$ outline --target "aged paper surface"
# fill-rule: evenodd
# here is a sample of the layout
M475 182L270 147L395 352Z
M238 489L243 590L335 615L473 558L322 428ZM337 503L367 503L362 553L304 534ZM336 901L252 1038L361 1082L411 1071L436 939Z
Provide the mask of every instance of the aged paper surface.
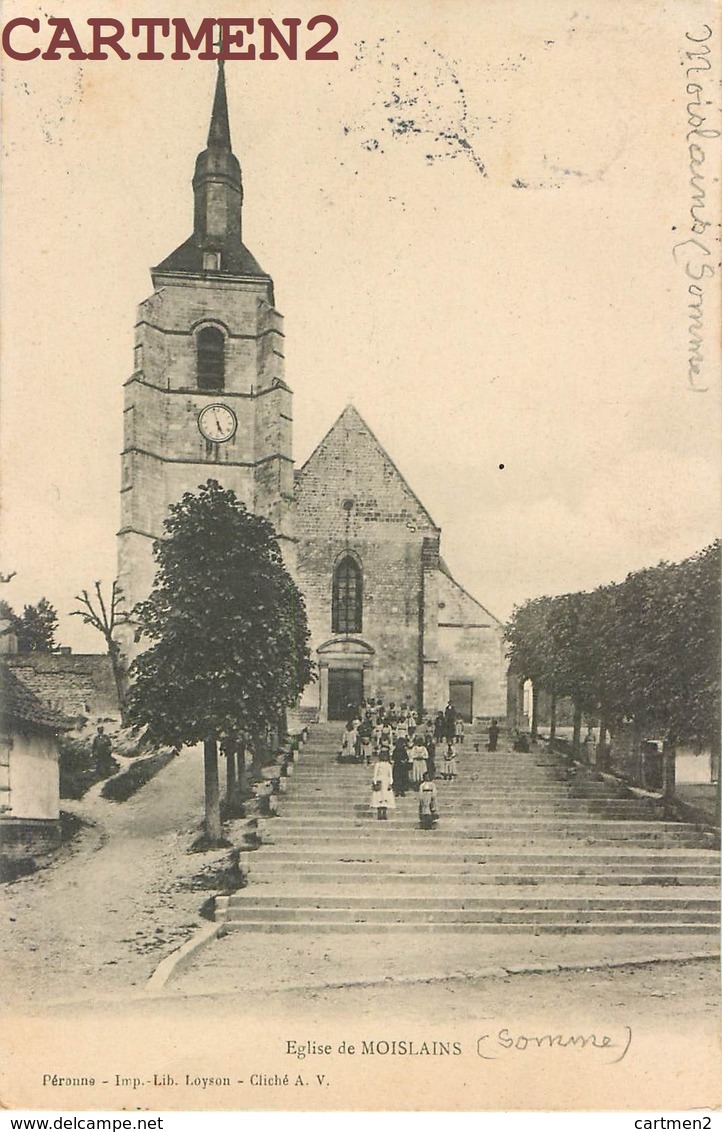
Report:
M226 64L231 130L244 175L244 238L275 282L277 307L286 315L286 376L295 394L294 449L300 464L349 400L358 406L443 528L445 554L464 584L503 619L528 596L596 586L642 566L691 554L719 534L719 16L712 0L426 2L334 3L339 61L239 61ZM422 982L400 999L383 985L339 997L315 992L289 1002L271 995L277 936L256 934L247 948L268 960L267 981L244 1001L210 997L77 1001L79 994L3 1019L1 1101L6 1107L197 1109L688 1109L718 1107L720 1057L714 1010L692 1016L671 992L664 1009L639 1009L577 977L575 1003L542 978L524 1003L496 991L473 1018ZM121 386L131 369L134 308L151 290L147 271L184 238L190 225L192 164L204 143L214 78L212 62L144 61L131 60L3 60L3 571L19 570L10 599L16 607L46 594L65 615L78 588L114 576L122 418ZM582 1049L496 1046L489 1060L484 1041L504 1034L595 1033L601 1040ZM143 15L115 2L98 11L66 0L52 11L83 29L87 17ZM39 18L41 34L17 33L23 48L48 43L45 11L10 0L3 16ZM312 18L316 6L239 12L223 0L220 15ZM81 652L99 648L64 617L59 637ZM162 3L151 13L200 20L204 11ZM385 955L399 957L408 937L388 933ZM92 1078L96 1084L53 1088L51 1077ZM453 1049L441 1058L414 1052L434 1041ZM446 947L444 933L428 935L430 960ZM3 982L12 985L14 956L4 954ZM492 966L482 939L475 969ZM365 935L351 934L347 946L363 952Z

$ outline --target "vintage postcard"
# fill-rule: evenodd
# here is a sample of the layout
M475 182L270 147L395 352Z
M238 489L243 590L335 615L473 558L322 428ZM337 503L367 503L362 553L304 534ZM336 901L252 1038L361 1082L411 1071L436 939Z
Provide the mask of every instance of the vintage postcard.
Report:
M684 1110L699 1128L720 1103L719 960L720 113L721 23L713 0L444 0L247 6L106 3L3 4L1 741L0 772L4 932L0 1102L6 1109L133 1110L139 1128L159 1110Z

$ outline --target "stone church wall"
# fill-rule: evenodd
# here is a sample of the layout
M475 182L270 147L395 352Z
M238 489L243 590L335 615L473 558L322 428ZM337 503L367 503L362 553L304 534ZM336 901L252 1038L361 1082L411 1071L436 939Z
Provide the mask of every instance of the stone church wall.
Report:
M452 627L442 623L439 627L439 666L442 686L448 690L450 681L473 681L473 717L504 717L506 713L506 686L503 675L505 669L503 643L500 639L500 631L493 627Z
M423 600L422 595L422 556L425 538L439 538L431 520L356 411L349 406L297 477L295 529L298 538L297 559L298 583L306 599L314 652L332 637L332 588L334 567L344 554L351 551L361 566L363 578L363 622L360 634L355 634L374 649L364 676L364 695L417 702L421 689ZM311 689L307 696L318 699L320 688Z
M357 539L338 544L326 539L302 538L298 542L297 559L298 583L305 597L312 638L312 653L332 637L332 586L334 566L339 555L351 549L357 557L363 572L364 589L362 630L358 635L373 648L374 654L364 680L364 696L380 696L386 701L408 699L415 703L419 681L420 648L419 609L421 560L419 539L414 544L402 539ZM313 684L308 694L317 701L319 687Z
M474 717L498 717L506 715L506 658L502 624L445 572L439 571L438 646L440 683L447 698L450 681L471 681L473 685L472 709Z

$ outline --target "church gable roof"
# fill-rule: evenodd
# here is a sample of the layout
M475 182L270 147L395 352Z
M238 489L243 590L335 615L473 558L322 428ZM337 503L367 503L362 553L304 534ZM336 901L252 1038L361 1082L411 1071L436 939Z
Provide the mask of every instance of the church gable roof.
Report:
M496 629L501 626L501 622L455 580L444 560L439 559L439 601L444 603L439 612L439 623L459 626L484 625Z
M435 523L379 441L353 405L348 405L296 475L296 505L302 530L309 524L312 530L332 511L337 518L338 509L348 500L353 506L349 509L355 522L403 523L410 529L439 533Z

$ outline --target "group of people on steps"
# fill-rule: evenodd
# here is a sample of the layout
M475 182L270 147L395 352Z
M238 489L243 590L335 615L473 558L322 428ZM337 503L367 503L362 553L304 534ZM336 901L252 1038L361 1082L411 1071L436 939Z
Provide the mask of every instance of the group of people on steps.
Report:
M395 797L403 797L410 789L418 793L420 825L424 828L433 828L438 820L438 803L435 781L438 776L447 781L454 781L457 775L458 752L464 742L464 722L450 701L444 710L420 723L417 712L407 703L398 706L393 700L386 706L382 700L369 699L356 707L350 704L349 717L342 734L339 761L373 764L371 806L379 820L387 820L389 809L395 809ZM498 729L494 720L490 732L490 749L495 749Z

